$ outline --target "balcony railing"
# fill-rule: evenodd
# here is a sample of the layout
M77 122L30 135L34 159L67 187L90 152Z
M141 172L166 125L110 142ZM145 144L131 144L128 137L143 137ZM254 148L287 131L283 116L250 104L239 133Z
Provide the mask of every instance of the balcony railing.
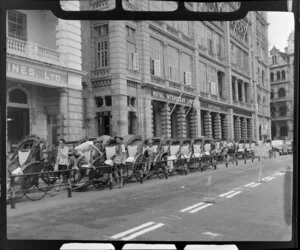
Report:
M61 59L60 54L59 52L42 46L36 43L35 43L28 41L24 41L17 39L9 37L7 37L7 52L14 55L17 55L49 63L54 64L61 64Z
M98 69L94 71L91 72L92 78L100 78L110 76L110 70L112 69L108 68L104 68L102 69Z

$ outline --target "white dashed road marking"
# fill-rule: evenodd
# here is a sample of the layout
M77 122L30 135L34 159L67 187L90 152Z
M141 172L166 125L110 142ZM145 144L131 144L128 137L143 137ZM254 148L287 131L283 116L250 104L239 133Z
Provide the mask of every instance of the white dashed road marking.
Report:
M130 235L126 237L121 239L122 240L124 241L133 239L137 237L150 231L152 231L158 228L163 226L165 224L161 223L159 223L155 225L150 227L137 232Z
M110 238L115 239L117 239L127 235L128 234L132 233L139 230L152 225L156 223L154 222L150 222L146 223L131 229L121 233L115 235L110 237Z
M236 191L229 191L229 192L219 195L219 197L223 197L235 192Z
M255 184L255 182L251 182L251 183L244 185L244 187L247 187L251 186Z
M214 205L212 204L207 204L205 205L204 205L191 211L188 212L190 213L195 213L205 208Z
M181 210L179 211L181 212L185 212L192 209L202 205L205 203L203 202L198 203L196 204Z
M226 198L230 198L235 196L241 193L242 193L242 191L238 191L234 193L227 196L226 197Z
M259 185L261 185L261 183L257 183L251 186L249 187L255 187Z

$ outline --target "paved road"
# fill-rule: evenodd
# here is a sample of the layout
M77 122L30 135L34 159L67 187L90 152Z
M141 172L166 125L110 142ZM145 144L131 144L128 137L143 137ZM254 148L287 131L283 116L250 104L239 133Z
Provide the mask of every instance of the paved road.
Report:
M152 240L175 241L180 240L193 241L234 241L238 240L247 241L268 241L289 240L291 235L290 215L292 182L291 178L292 172L286 169L292 166L292 156L282 156L274 159L263 161L262 177L267 178L258 183L259 172L258 161L245 164L241 161L239 166L231 165L227 169L221 164L217 170L193 173L186 176L175 176L165 180L156 179L147 181L143 184L135 183L129 184L121 189L97 191L90 191L82 193L74 192L72 198L68 198L66 193L51 198L47 197L40 201L17 203L17 209L7 209L8 217L8 239L49 239L120 240ZM215 199L215 203L204 203L208 189L206 185L210 175L212 182L211 194Z

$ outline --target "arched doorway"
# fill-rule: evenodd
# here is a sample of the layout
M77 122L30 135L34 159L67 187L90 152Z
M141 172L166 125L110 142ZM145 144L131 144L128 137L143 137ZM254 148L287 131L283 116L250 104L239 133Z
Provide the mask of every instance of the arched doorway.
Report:
M259 128L259 140L262 140L262 125L260 125Z
M272 140L276 137L277 131L276 127L274 126L271 127L271 132Z
M13 88L15 89L10 90L8 94L7 120L7 138L8 150L10 153L13 148L22 138L30 133L29 111L28 100L27 94L23 90L18 88Z

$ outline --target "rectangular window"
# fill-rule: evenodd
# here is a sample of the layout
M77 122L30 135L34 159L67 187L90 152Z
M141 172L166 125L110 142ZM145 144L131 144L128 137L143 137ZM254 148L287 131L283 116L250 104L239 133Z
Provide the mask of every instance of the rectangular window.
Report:
M168 46L167 49L167 58L166 69L167 77L171 80L178 82L179 82L179 53L178 49Z
M163 47L163 43L160 41L154 38L150 37L150 73L153 75L159 76L163 76L163 52L164 54Z
M206 83L207 85L206 80L207 75L206 72L206 65L204 63L200 62L199 62L200 78L199 85L200 83L200 91L205 92L206 92Z
M13 10L9 10L8 13L8 36L14 38L25 41L27 40L27 19L26 14L22 13L18 11Z
M105 25L101 25L94 27L95 37L99 37L108 36L108 24L103 24Z
M213 48L213 34L212 30L208 28L207 37L207 42L208 54L212 56L213 56L213 51L214 53Z
M182 21L181 24L181 31L184 35L189 36L190 36L190 22L188 21Z
M127 67L130 69L137 70L139 69L138 64L139 66L138 57L138 56L136 52L137 51L136 44L136 30L128 26L126 26L127 32Z
M96 44L96 66L97 68L101 68L108 67L109 65L109 53L108 40L103 40L101 41L97 41Z
M191 85L188 79L191 75L192 69L192 57L189 55L185 53L182 53L181 60L182 63L180 67L181 68L180 71L181 72L180 77L181 82L187 85Z

